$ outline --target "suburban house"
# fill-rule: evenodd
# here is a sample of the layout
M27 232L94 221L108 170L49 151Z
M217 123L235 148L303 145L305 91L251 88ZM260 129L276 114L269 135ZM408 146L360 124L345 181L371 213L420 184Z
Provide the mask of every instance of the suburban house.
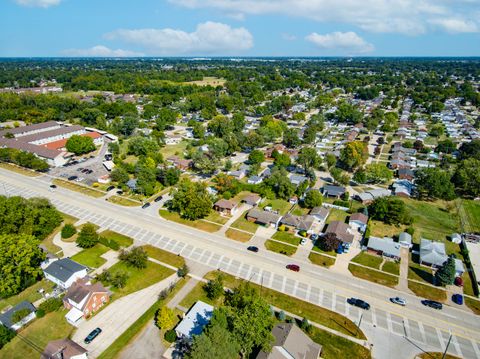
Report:
M246 203L248 205L252 206L256 206L260 203L262 199L259 195L255 194L250 194L243 198L242 202Z
M250 176L247 181L248 184L259 184L263 182L263 177L255 175L251 176Z
M178 338L182 338L190 340L193 335L198 335L202 333L203 329L210 321L212 317L213 313L214 307L208 304L201 301L197 301L191 309L187 312L185 316L180 323L176 326L175 330Z
M411 181L415 178L413 170L407 168L399 168L397 174L399 179L405 179Z
M177 156L174 155L167 158L167 161L174 165L174 166L180 170L185 171L191 168L193 164L193 162L191 159L185 160L187 159L181 159Z
M300 231L305 231L310 234L312 234L314 225L316 221L316 218L310 215L305 215L299 216L291 214L287 214L280 219L280 223L285 225L291 227L295 228Z
M49 342L41 355L41 359L88 359L87 350L75 342L68 338L63 339L55 340Z
M375 189L364 192L357 195L354 197L358 200L363 204L368 204L372 202L376 199L378 198L390 196L391 192L387 189L379 188L380 189Z
M326 197L339 198L345 194L346 190L346 188L344 187L332 185L325 185L322 189L322 194Z
M293 175L290 177L290 181L293 185L297 186L306 181L308 181L308 178L302 175Z
M394 195L402 197L407 198L411 197L412 193L413 193L414 187L413 183L408 180L404 179L405 180L398 180L394 182L392 186Z
M253 208L248 212L246 217L248 221L257 223L266 226L271 226L276 228L281 220L282 216L273 212L271 212L255 208Z
M229 200L223 199L221 199L216 202L215 202L213 206L214 210L218 212L223 215L232 215L236 212L237 206L238 205L234 202Z
M71 285L79 279L84 278L87 274L87 267L80 264L68 258L64 258L55 261L51 263L48 267L44 269L44 274L46 278L56 284L60 287L64 289L68 289Z
M320 222L324 223L326 220L329 214L329 210L325 207L315 207L310 211L310 215L314 217Z
M18 304L10 309L1 314L0 315L0 324L12 330L17 330L21 328L26 324L31 321L35 319L36 315L35 314L36 309L33 304L27 301L23 301ZM15 313L26 310L29 313L19 320L14 320Z
M334 233L339 240L344 243L348 243L350 244L353 242L354 236L350 231L351 231L351 227L347 224L343 222L339 221L334 221L329 224L328 224L327 228L325 232L326 234L330 233Z
M413 244L412 243L412 237L409 233L405 232L401 232L399 236L399 244L403 247L412 248Z
M273 343L271 352L262 351L257 355L256 359L317 359L321 356L322 346L312 341L312 339L293 323L282 323L277 325L272 329L272 333L275 339L274 343Z
M422 265L429 266L434 268L438 268L442 266L448 259L445 248L445 244L442 242L437 242L422 238L421 237L420 248L420 264ZM459 259L455 259L455 267L457 276L461 276L465 271L462 261Z
M394 242L393 238L387 237L382 238L370 236L369 238L367 247L369 251L380 255L398 260L400 259L400 254L401 244Z
M99 282L92 284L88 281L84 279L80 279L71 285L63 299L64 307L71 310L65 316L68 322L74 325L82 318L86 318L96 311L109 301L110 298L109 291L103 287L103 285Z
M368 216L364 215L366 214L360 213L359 212L351 215L349 219L349 225L353 228L357 229L359 232L364 233L367 227L368 220Z

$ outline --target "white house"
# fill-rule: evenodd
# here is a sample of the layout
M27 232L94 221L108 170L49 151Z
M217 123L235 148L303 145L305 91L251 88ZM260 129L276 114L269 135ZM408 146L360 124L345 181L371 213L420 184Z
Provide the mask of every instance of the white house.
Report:
M64 258L53 262L48 267L44 269L44 274L46 278L56 284L62 288L67 289L75 282L79 279L84 278L87 274L87 270L88 268L68 258Z
M36 309L29 301L23 301L18 304L4 313L0 314L0 324L12 330L17 330L21 328L26 324L36 318L35 313ZM19 320L13 320L15 313L26 309L29 313Z
M368 220L368 216L362 213L355 213L350 216L349 221L349 225L353 228L357 229L359 232L364 233L367 227Z

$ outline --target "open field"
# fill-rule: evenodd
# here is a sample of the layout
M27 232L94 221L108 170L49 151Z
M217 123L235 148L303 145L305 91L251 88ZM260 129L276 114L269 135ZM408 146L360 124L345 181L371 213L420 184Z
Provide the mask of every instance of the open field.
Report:
M480 201L466 200L459 199L457 203L458 210L460 218L463 224L465 232L480 232Z
M183 84L188 84L200 86L210 86L214 87L219 86L223 86L227 80L223 78L211 77L203 77L203 79L202 80L198 80L186 82Z
M64 308L60 310L46 314L45 317L37 319L28 325L25 329L21 330L19 334L27 340L34 343L40 350L44 349L49 341L62 338L69 337L72 332L74 327L69 324L64 317L67 312ZM0 358L17 359L38 358L40 354L17 335L12 341L5 345L0 351Z
M351 273L355 276L363 279L371 281L375 283L384 285L390 287L395 287L398 283L398 278L387 273L381 272L363 267L353 264L349 264L348 268Z
M32 177L37 177L41 175L41 173L31 170L18 166L14 164L3 162L0 163L0 168L6 169L10 171L18 173L25 176Z
M275 241L271 240L267 240L264 244L266 248L267 249L271 251L289 256L291 256L296 253L297 248L293 246Z
M225 233L225 234L227 238L241 242L248 242L253 236L253 235L248 233L231 228L229 228Z
M175 294L189 281L189 277L179 279L174 289L168 296L166 299L158 301L145 311L143 315L139 318L124 332L97 358L102 359L111 359L118 358L122 350L127 347L130 342L139 334L149 321L153 319L157 310L167 303L171 299L175 296Z
M149 261L147 263L147 267L143 269L139 269L129 266L123 262L119 262L110 268L109 271L113 274L120 272L126 273L129 275L126 286L122 288L114 288L110 289L114 292L112 299L114 300L134 292L138 291L156 283L159 282L174 273L174 271L170 269L153 262Z
M371 236L380 237L380 238L387 237L391 237L397 236L407 228L407 226L403 225L388 225L382 222L375 220L369 220L368 225L370 230Z
M4 309L9 306L13 306L25 300L32 302L42 298L42 295L37 291L42 289L46 292L50 292L54 286L53 282L51 282L45 279L41 279L43 280L37 282L16 295L0 300L0 312Z
M179 305L188 309L199 300L214 306L218 307L223 303L224 297L222 294L218 299L214 300L209 299L206 295L206 293L203 288L205 284L204 282L198 282L195 286L182 300Z
M108 197L107 201L112 203L127 207L134 207L139 206L142 204L141 202L132 200L128 198L116 195L115 195Z
M89 196L98 198L104 196L106 193L98 190L81 185L78 184L70 181L67 181L59 179L54 179L52 182L58 186L60 186L76 192L78 192Z
M167 145L164 147L160 149L160 153L162 154L164 159L166 159L171 156L175 155L181 158L184 158L184 154L183 154L186 149L187 145L189 142L185 140L182 140L179 144L171 145Z
M90 248L82 250L82 251L74 255L71 259L90 268L97 268L104 264L106 260L100 256L105 253L111 249L99 243L96 244L96 245Z
M167 210L163 210L159 210L159 214L165 219L172 221L192 227L201 230L212 233L220 230L221 226L201 220L191 221L181 218L179 214L175 212L171 212Z
M179 256L150 245L145 245L141 247L147 252L148 256L159 261L173 266L178 268L184 265L185 261L183 257Z
M312 252L311 252L308 258L313 263L317 265L323 266L328 268L334 264L335 264L336 259L318 253Z

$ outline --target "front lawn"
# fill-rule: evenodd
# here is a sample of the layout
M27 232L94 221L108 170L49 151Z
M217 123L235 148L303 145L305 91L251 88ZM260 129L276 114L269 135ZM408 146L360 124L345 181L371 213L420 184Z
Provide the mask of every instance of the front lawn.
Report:
M253 234L255 233L259 225L255 223L251 222L246 219L246 215L249 211L245 211L239 218L232 223L231 228L234 228L243 230L249 232Z
M361 264L370 267L377 269L379 269L383 259L382 257L370 254L364 251L360 253L352 259L352 262Z
M476 315L480 315L480 300L476 300L469 297L464 297L465 305L471 309Z
M443 302L447 299L446 291L442 289L433 287L431 286L425 285L409 280L408 285L409 289L413 291L416 295L428 299Z
M160 216L167 220L172 221L195 228L201 230L211 233L216 232L221 229L221 226L208 222L200 220L192 221L185 219L181 218L179 214L175 212L171 212L167 210L160 209L159 212Z
M271 251L289 256L291 256L296 252L297 248L293 246L275 241L271 240L267 240L264 244L266 248L267 249Z
M253 235L242 231L230 228L226 230L225 234L227 238L244 243L249 241L253 236Z
M278 231L272 236L272 240L273 239L287 243L297 246L300 244L301 238L296 236L293 234L289 232Z
M210 214L206 217L205 216L205 220L209 221L214 222L221 225L225 224L229 219L230 218L222 216L217 212L212 210Z
M402 232L404 232L407 227L406 225L398 225L400 226L392 225L388 225L382 222L374 220L370 220L368 223L368 228L369 226L371 236L382 238L387 237L394 238L392 237L397 236Z
M111 249L99 243L96 244L96 245L90 248L82 250L82 251L74 255L71 259L90 268L98 268L106 262L106 260L100 256L105 253Z
M127 265L123 262L119 262L117 263L109 269L110 273L114 274L118 272L123 272L129 275L126 286L122 288L110 288L114 292L113 299L115 300L131 293L141 290L161 281L174 273L173 270L148 260L146 269L138 269Z
M372 282L394 288L398 283L398 278L387 273L381 272L363 267L353 264L349 264L348 268L351 273L355 276Z
M161 262L168 264L177 268L181 267L186 263L183 257L176 255L172 253L156 247L149 245L145 245L141 247L147 252L148 256Z
M23 340L17 335L13 340L4 346L0 351L0 358L17 359L38 358L40 354L30 345L26 343L26 341L34 343L40 350L44 349L49 341L69 337L74 329L66 320L64 316L68 311L64 309L44 315L45 317L37 319L28 325L25 329L21 330L19 334L27 340Z
M399 275L400 273L400 264L394 261L387 260L382 267L382 271L396 275Z
M190 308L199 300L216 307L220 306L223 303L224 297L223 295L216 299L217 300L212 300L208 298L204 289L203 288L206 283L199 281L193 288L183 299L179 304L181 306L188 309Z
M33 303L37 300L42 298L42 295L37 291L42 289L46 292L50 292L53 289L54 285L52 282L45 279L41 279L43 280L37 282L16 295L0 300L0 311L1 311L8 306L13 306L25 300Z
M345 211L334 208L329 208L330 211L326 221L327 225L328 224L334 221L338 221L345 222L347 217L350 215Z
M132 245L133 243L133 239L129 237L113 231L109 230L105 230L99 234L100 236L105 238L109 240L112 240L116 242L122 247L128 247Z
M311 252L308 258L313 263L327 268L335 264L336 259L331 257L320 254L319 253Z
M49 252L55 254L61 252L61 248L53 243L53 239L61 230L65 224L73 224L78 221L78 218L76 218L67 214L63 213L61 213L62 219L63 217L63 222L49 235L42 241L42 243Z

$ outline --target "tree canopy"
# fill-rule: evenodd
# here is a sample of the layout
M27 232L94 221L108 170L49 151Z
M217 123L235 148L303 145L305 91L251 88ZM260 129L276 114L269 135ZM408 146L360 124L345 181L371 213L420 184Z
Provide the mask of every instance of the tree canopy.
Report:
M363 165L366 161L368 157L368 152L367 143L360 141L353 141L346 144L344 148L341 150L340 159L345 166L350 169L354 169Z
M407 225L412 223L412 218L408 212L405 203L401 199L393 197L382 197L377 199L368 206L368 213L370 214L370 218L378 220L383 222L387 224L407 224Z
M178 212L182 217L190 220L194 220L206 217L210 213L213 204L209 194L207 193L205 184L200 182L193 182L187 178L180 181L177 187L172 193L172 198L170 208L174 211Z
M69 152L73 152L75 155L79 155L87 153L94 151L96 147L92 138L87 136L73 135L66 141L66 148Z

